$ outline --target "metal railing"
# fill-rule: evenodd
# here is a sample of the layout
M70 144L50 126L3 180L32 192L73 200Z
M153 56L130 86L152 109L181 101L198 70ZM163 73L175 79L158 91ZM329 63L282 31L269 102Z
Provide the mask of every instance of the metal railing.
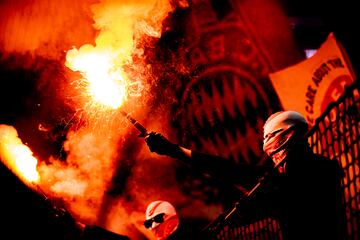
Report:
M330 104L321 116L316 121L316 123L308 133L308 137L309 143L314 152L328 157L332 159L337 159L344 173L344 177L342 181L342 186L344 194L344 201L346 209L347 229L348 239L360 239L360 169L359 165L360 145L360 84L356 82L345 89L345 93L335 102ZM238 216L227 219L220 215L208 228L208 238L222 240L255 240L282 239L281 229L278 221L273 218L256 218L256 212L251 217L247 216Z
M343 95L334 103L330 104L324 113L316 121L316 125L309 131L309 142L314 152L338 160L343 170L344 176L342 180L342 185L344 196L344 201L346 209L347 227L348 239L359 239L360 235L360 170L359 165L360 143L360 87L357 81L352 86L348 87Z

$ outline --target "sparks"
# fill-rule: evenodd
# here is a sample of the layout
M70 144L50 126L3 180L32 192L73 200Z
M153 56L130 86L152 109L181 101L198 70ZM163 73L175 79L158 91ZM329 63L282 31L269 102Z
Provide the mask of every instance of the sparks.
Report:
M83 78L82 80L86 82L87 90L87 94L97 102L114 109L119 108L126 99L127 95L126 94L128 84L124 74L120 67L116 66L117 61L114 57L114 54L104 50L98 50L89 45L84 45L80 50L74 49L68 51L65 65L74 71L78 71L82 74Z

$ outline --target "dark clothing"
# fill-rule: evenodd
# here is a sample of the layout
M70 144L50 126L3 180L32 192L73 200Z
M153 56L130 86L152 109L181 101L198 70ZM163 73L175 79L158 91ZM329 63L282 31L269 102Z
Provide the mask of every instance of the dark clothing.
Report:
M115 233L105 229L98 226L92 225L86 225L86 226L84 230L83 237L82 236L81 240L130 240L130 238L126 236Z
M200 233L201 229L199 229L199 226L204 225L204 220L198 219L187 219L183 218L185 219L180 219L180 222L178 228L165 240L203 240L203 238L201 238Z
M295 154L288 160L285 173L276 175L269 180L268 187L270 190L262 194L260 192L254 199L276 217L279 219L283 234L284 239L345 239L345 211L342 203L341 174L340 168L337 162L312 153L308 151L304 154Z
M211 176L220 178L224 179L229 182L237 183L238 182L251 183L255 183L256 179L272 169L271 167L257 166L246 164L238 164L233 160L199 152L195 151L192 151L192 155L189 163L192 167L196 168L200 171L209 173Z
M345 213L342 194L341 181L342 175L337 160L331 160L313 153L307 143L305 138L287 145L280 148L284 142L278 141L277 154L286 158L277 165L278 169L252 165L238 164L228 159L192 151L190 157L177 145L170 142L160 134L150 133L146 140L151 150L163 154L179 159L197 169L201 172L205 172L220 179L224 179L228 182L239 183L246 179L254 183L246 194L238 199L240 200L232 219L242 215L247 215L246 219L253 220L247 216L252 216L258 220L269 217L278 219L285 240L304 239L322 239L341 240L346 239L345 228ZM256 175L259 180L258 184L252 180ZM285 169L282 173L276 171ZM219 216L218 220L223 218Z
M287 157L285 168L286 172L281 174L276 171L271 172L267 177L262 180L260 186L247 198L240 202L239 215L256 215L257 218L261 217L273 217L279 220L284 240L302 239L346 239L345 230L345 213L342 202L341 177L341 171L337 161L328 159L319 155L313 154L307 146ZM251 171L253 175L257 172L252 167L248 168L245 165L242 172ZM201 153L197 153L192 157L198 157ZM264 170L259 168L258 172L263 172Z

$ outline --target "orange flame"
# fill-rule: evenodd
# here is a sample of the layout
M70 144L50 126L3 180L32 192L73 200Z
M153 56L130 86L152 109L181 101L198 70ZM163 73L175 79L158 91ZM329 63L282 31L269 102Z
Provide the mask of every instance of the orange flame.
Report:
M3 163L16 175L23 181L27 184L32 183L37 183L41 180L36 168L37 166L37 161L29 147L23 144L21 140L18 136L16 129L11 126L4 125L0 125L0 157Z
M100 31L95 41L95 46L87 44L77 49L72 49L67 52L65 65L73 71L78 71L82 74L83 78L80 83L85 83L87 93L95 103L99 103L103 106L111 107L113 109L117 109L126 101L128 96L140 96L143 89L141 82L133 79L129 80L123 70L123 66L131 64L132 54L136 53L139 57L144 52L140 50L136 51L136 44L146 35L157 38L161 36L161 23L168 12L172 11L172 7L168 0L140 0L136 1L108 1L93 5L92 8L94 15L95 27Z
M100 51L90 45L84 45L79 50L75 49L69 50L67 54L67 59L66 66L73 70L81 72L86 82L88 94L96 101L104 105L115 109L121 106L127 96L126 91L128 85L123 73L120 68L116 66L116 60L113 53L104 50Z

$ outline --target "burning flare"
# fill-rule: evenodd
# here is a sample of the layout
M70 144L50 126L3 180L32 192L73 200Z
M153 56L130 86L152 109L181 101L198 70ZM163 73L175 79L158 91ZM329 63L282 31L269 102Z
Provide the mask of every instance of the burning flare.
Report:
M87 92L95 101L112 108L115 109L121 106L127 96L126 91L127 93L128 82L125 78L121 68L117 66L116 54L105 50L98 50L90 45L84 45L79 50L75 49L69 50L66 57L67 61L65 65L71 69L76 71L80 71L84 78L82 79L87 86Z
M85 85L85 91L95 105L109 107L113 109L117 109L126 101L128 96L140 96L143 89L140 75L141 70L137 71L138 77L131 76L138 79L128 79L123 67L131 65L131 68L138 68L144 66L137 66L131 61L134 54L141 59L144 52L140 44L145 36L156 38L161 37L162 21L173 8L168 0L148 0L124 1L114 1L110 0L94 4L92 7L95 22L94 26L99 32L94 45L86 44L78 49L74 48L67 52L65 66L74 71L79 71L84 79L80 79L79 86Z
M32 183L37 183L41 180L36 168L37 166L37 161L29 147L23 144L21 140L18 136L16 129L14 127L5 125L0 125L0 157L2 162L16 175L24 182L29 185Z

